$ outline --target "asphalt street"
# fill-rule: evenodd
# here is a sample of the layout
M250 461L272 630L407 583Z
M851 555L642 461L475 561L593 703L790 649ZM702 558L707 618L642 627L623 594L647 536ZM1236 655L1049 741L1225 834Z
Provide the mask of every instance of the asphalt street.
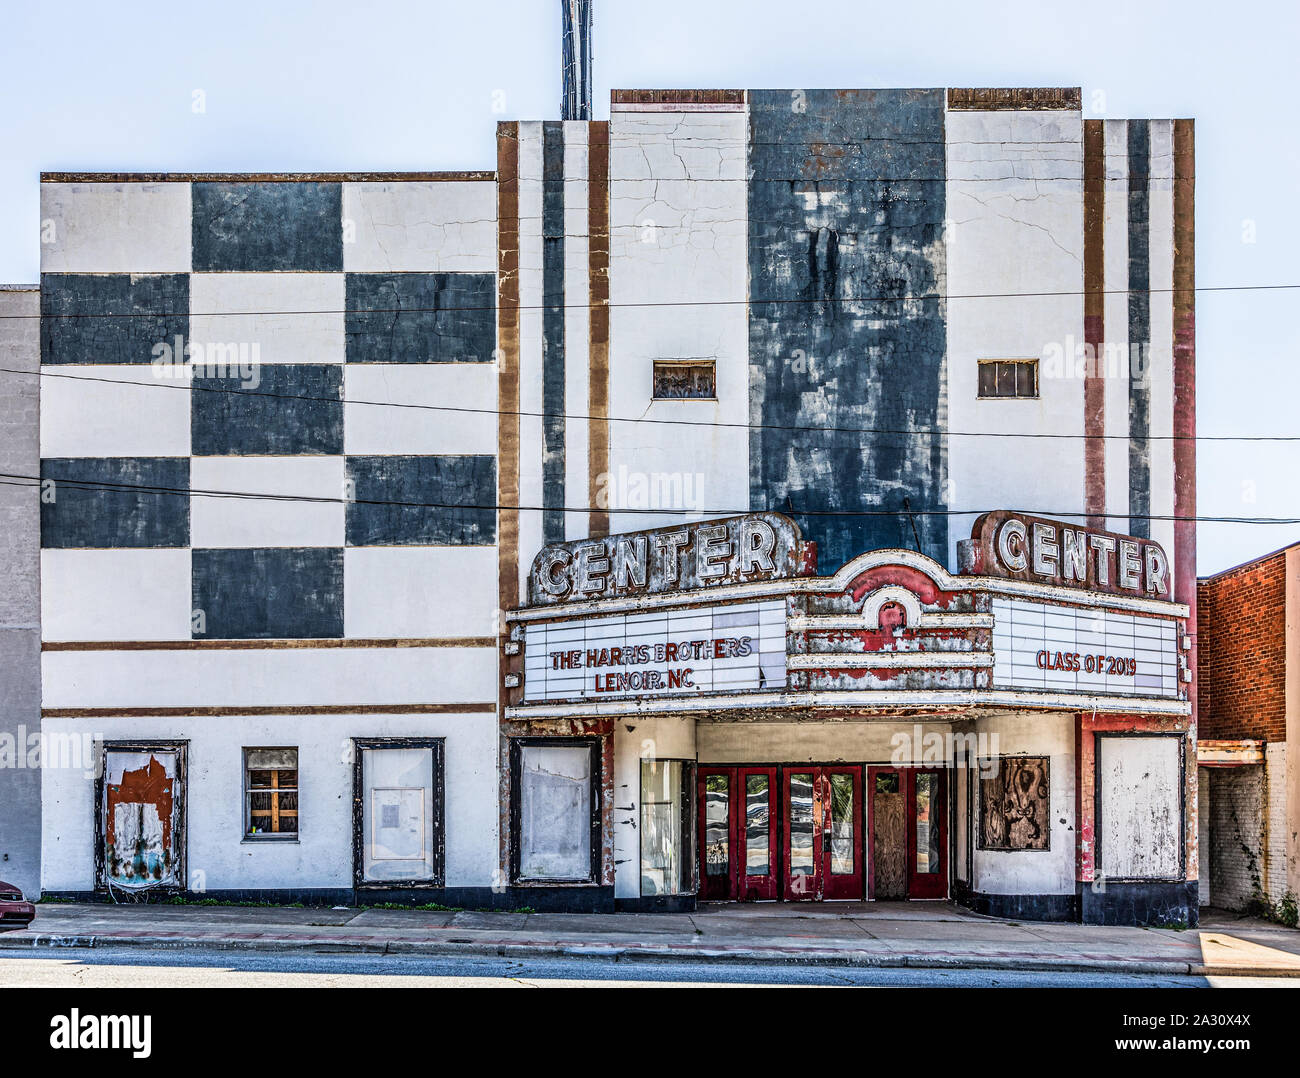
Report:
M241 953L228 951L96 948L57 952L8 952L0 956L0 987L229 987L710 987L1182 987L1300 987L1300 978L1197 977L1144 974L1016 972L969 969L938 970L875 969L680 961L638 962L591 958L555 958L523 960L444 956L307 953Z

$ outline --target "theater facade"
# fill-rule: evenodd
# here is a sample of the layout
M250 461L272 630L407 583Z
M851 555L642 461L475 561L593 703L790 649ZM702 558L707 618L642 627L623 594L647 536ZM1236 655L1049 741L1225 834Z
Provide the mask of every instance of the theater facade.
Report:
M499 122L494 160L457 173L44 174L40 361L41 733L46 742L91 749L41 774L41 889L70 898L121 896L583 910L673 910L701 902L947 900L1019 918L1187 924L1196 918L1194 163L1191 121L1084 119L1079 88L614 90L607 118Z
M1173 921L1195 919L1195 886L1186 875L1192 834L1186 606L1171 600L1167 557L1158 543L1014 513L988 514L961 545L962 573L905 548L864 552L831 574L818 573L816 548L787 516L763 513L548 546L532 562L527 605L509 614L512 659L506 716L530 732L517 740L512 868L520 880L589 881L612 859L615 905L627 909L691 909L698 902L953 899L982 912L1028 919Z

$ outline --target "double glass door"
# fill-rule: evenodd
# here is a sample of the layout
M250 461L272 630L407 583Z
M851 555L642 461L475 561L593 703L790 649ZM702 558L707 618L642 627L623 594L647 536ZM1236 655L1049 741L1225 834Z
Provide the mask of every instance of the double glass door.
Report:
M783 898L790 900L855 899L863 898L863 846L861 825L861 768L837 766L786 769L783 774L786 866L783 879Z
M931 769L844 765L814 765L701 767L697 770L698 846L700 853L700 899L709 900L755 901L780 899L787 901L935 898L947 895L947 840L944 771Z

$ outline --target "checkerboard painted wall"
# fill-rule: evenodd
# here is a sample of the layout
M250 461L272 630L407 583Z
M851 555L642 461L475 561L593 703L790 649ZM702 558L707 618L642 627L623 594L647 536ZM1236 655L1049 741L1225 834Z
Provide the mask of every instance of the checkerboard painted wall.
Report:
M465 625L449 609L494 610L496 559L495 185L491 181L169 182L43 184L43 219L54 223L42 273L42 479L52 480L42 506L45 639L88 640L443 636L491 632L491 625ZM210 365L190 382L168 365L189 347L189 359ZM389 405L428 405L468 409L451 412Z

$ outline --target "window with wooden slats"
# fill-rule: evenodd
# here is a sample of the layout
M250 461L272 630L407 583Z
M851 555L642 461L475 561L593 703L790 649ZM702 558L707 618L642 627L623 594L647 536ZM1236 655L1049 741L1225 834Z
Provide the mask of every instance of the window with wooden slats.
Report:
M298 750L294 748L247 748L245 752L245 839L297 838L299 830L299 787Z

